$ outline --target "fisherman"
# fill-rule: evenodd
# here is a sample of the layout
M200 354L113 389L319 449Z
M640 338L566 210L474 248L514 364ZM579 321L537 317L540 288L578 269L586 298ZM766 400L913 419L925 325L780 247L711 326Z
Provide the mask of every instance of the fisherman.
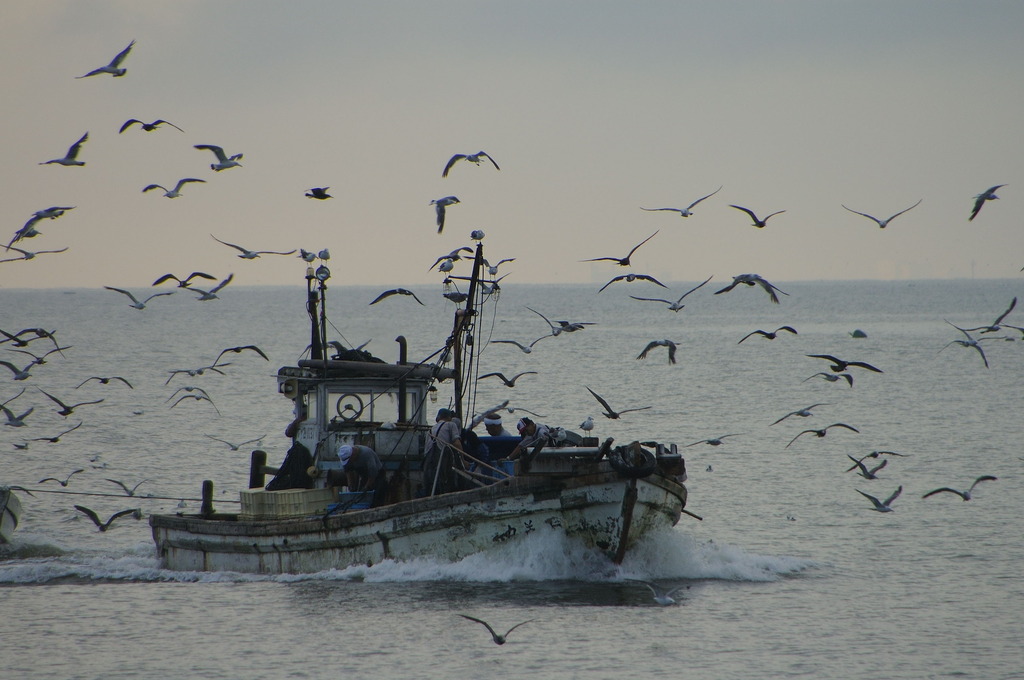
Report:
M521 439L519 443L508 456L508 460L515 460L537 444L542 443L546 444L550 442L550 430L548 426L542 424L538 424L526 416L517 421L517 426Z
M372 491L374 494L372 506L375 507L383 503L387 490L387 484L386 477L380 457L373 449L367 446L346 444L339 447L338 452L338 457L346 474L349 491Z
M500 414L496 412L490 412L485 415L483 422L486 431L489 436L496 437L509 437L513 435L504 428Z
M296 439L301 423L305 420L307 415L305 405L300 402L296 402L296 416L285 429L285 435L292 439L292 443L281 465L277 474L265 487L269 491L276 491L290 489L310 489L314 487L314 480L308 472L313 463L313 458L308 448Z
M454 470L456 468L464 469L461 453L463 446L461 438L461 426L455 418L455 411L442 407L437 413L434 426L430 430L429 441L425 449L423 488L423 495L431 495L458 490L458 484Z

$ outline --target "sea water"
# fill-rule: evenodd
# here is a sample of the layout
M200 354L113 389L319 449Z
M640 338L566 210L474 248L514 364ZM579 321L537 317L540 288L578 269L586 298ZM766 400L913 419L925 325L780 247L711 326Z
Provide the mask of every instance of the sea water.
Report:
M775 282L789 294L774 306L760 289L741 287L716 297L717 280L688 297L682 312L627 296L675 298L695 283L678 282L668 291L638 282L597 293L598 285L510 286L481 308L472 336L481 353L476 373L533 371L510 389L494 378L482 379L472 411L503 403L538 413L540 422L572 429L594 415L594 436L676 442L687 460L690 511L671 532L647 538L620 566L567 540L527 553L513 545L452 564L429 559L342 568L304 575L173 572L160 568L146 521L123 516L104 533L72 506L90 506L104 519L117 510L139 506L145 514L197 509L201 480L214 480L217 509L230 511L247 482L249 446L236 451L210 437L239 442L261 436L273 464L284 455L291 403L276 392L275 370L304 356L310 335L303 288L227 288L218 300L200 303L182 291L135 311L118 294L100 290L1 290L0 327L54 329L63 347L22 382L0 376L0 397L16 415L34 406L24 428L0 427L0 483L22 486L23 519L12 544L0 547L0 662L9 678L524 678L700 677L707 678L1024 678L1022 561L1024 344L1012 328L982 343L990 368L954 328L989 325L1022 291L1019 281ZM455 305L421 286L422 307L403 295L369 306L380 290L338 285L328 290L329 337L394 361L398 334L407 337L411 360L434 355L451 332ZM530 354L488 340L511 339L527 344L549 331L527 305L555 320L594 322L584 330L539 341ZM812 353L874 364L883 374L852 368L853 386L808 377L830 368ZM872 481L846 471L852 461L878 449L899 452ZM222 349L250 344L265 350L270 362L249 351L225 354L224 374L170 375L173 370L208 366ZM948 493L921 499L938 486L964 489L982 473L1000 478L978 486L970 503ZM675 606L659 607L640 580L681 587ZM38 387L71 404L103 398L63 419ZM664 338L680 343L675 366L661 347L637 361L648 341ZM457 614L485 619L501 632L527 619L498 647L483 627ZM884 499L902 485L892 513L877 513L858 490ZM602 395L616 410L651 407L608 420L585 387ZM799 331L769 340L744 335L786 324ZM825 438L800 432L842 422L860 430L829 429ZM203 388L214 402L185 398L182 387ZM41 479L77 470L66 489ZM814 403L813 416L770 422ZM126 377L135 388L89 380L114 375ZM142 485L130 499L109 479ZM21 368L32 357L4 351L0 354ZM34 439L54 436L82 421L83 425L54 443ZM1015 310L1004 321L1024 327L1024 310ZM436 409L447 403L451 388L442 384ZM40 355L48 346L42 339L25 348ZM720 447L696 443L729 434ZM510 430L520 412L505 415Z

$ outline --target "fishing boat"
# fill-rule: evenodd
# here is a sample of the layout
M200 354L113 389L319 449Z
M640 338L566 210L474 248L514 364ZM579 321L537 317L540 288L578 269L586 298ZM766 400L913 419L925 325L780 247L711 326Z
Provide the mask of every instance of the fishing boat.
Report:
M279 467L267 467L265 451L253 451L248 489L240 491L240 510L226 513L214 508L212 482L203 482L203 503L199 513L154 514L149 518L157 553L166 569L263 573L307 573L392 560L428 558L450 561L508 546L530 552L568 540L604 554L613 563L620 563L645 535L674 526L686 511L685 465L676 445L644 440L617 446L611 438L602 441L557 429L513 461L503 459L520 441L518 437L479 437L492 454L488 462L463 449L433 445L428 413L440 387L452 387L452 410L456 422L465 423L474 353L473 331L478 307L489 289L483 277L483 245L478 243L467 295L459 297L452 331L436 363L408 362L405 340L399 336L399 359L391 364L354 349L327 356L339 343L327 341L325 291L330 272L325 265L307 270L307 307L311 322L309 358L278 369L277 392L293 402L296 418L291 427L294 445ZM387 485L374 490L351 488L339 448L370 446L380 459ZM265 485L267 473L276 477Z
M21 507L20 500L13 492L10 487L0 487L0 544L4 544L11 541L11 537L18 525L21 511Z

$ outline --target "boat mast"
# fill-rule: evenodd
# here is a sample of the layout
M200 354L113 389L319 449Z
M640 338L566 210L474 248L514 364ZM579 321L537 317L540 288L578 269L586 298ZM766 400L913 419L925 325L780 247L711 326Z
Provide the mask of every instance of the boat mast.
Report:
M463 350L465 341L462 336L471 327L476 314L475 303L476 292L483 264L483 251L482 242L478 242L475 255L465 308L456 310L453 332L450 341L454 350L455 394L455 408L456 416L463 424L463 399L465 395L463 380Z

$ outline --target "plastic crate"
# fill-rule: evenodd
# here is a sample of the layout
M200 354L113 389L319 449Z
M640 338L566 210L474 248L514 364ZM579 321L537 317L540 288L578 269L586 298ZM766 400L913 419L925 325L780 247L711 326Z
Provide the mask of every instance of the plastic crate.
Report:
M283 518L322 514L326 511L329 504L337 499L336 491L330 487L322 489L294 489L275 491L267 491L263 489L248 490L240 492L241 507L240 516L244 519L266 519Z

